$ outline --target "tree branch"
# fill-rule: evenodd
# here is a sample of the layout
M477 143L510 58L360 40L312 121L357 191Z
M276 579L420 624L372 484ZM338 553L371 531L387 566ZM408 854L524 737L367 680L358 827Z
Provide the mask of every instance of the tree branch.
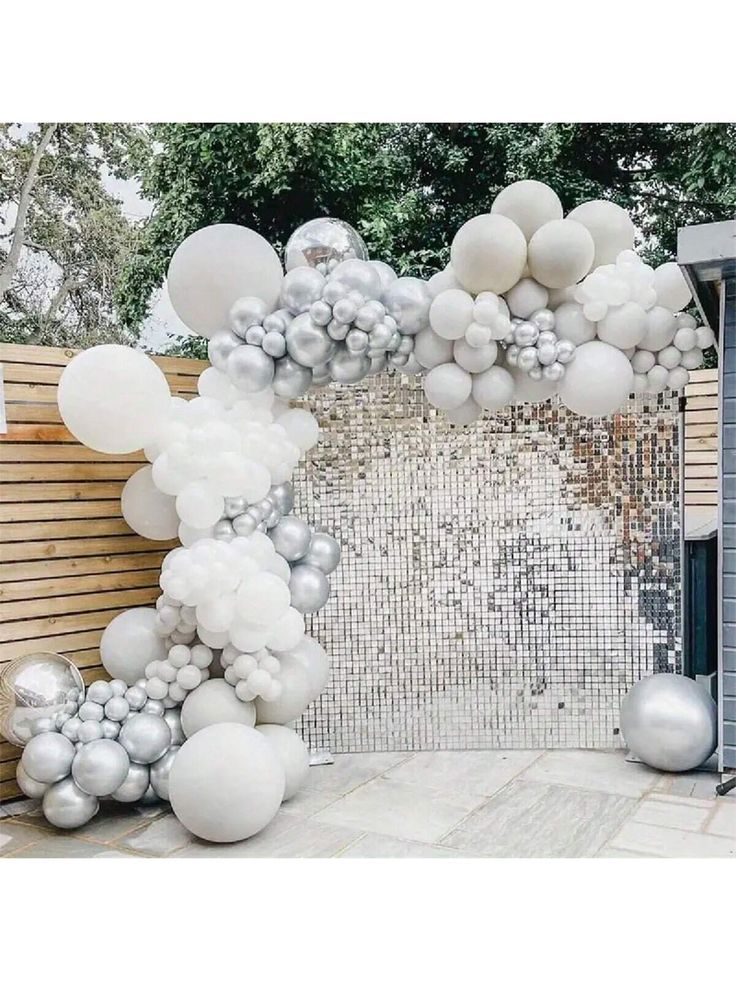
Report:
M11 245L6 261L0 271L0 301L1 303L11 283L16 271L25 240L25 228L31 201L33 187L37 178L41 161L59 124L51 123L44 130L31 162L20 192Z

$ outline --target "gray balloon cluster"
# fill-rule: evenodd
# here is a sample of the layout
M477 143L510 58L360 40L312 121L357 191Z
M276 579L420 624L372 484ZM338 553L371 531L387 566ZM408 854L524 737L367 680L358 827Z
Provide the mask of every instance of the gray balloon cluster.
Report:
M303 614L313 614L322 608L329 598L330 590L329 576L339 565L341 554L340 546L336 539L326 533L312 530L306 522L293 515L286 515L269 532L277 553L289 562L291 569L289 587L291 594L291 605Z
M223 541L231 541L235 536L246 537L257 530L265 531L273 527L287 514L292 510L294 502L292 483L285 482L271 488L270 492L259 502L249 506L244 497L225 498L225 508L223 516L214 526L213 538Z
M212 365L227 374L231 382L246 394L256 393L271 385L278 398L291 399L303 395L312 384L323 385L331 381L353 383L391 367L403 367L408 362L414 346L413 336L427 325L431 298L426 284L414 278L398 278L387 265L355 258L340 262L326 274L310 266L296 266L283 279L279 308L270 314L261 300L245 296L234 305L229 328L215 333L209 341L208 352Z
M535 381L546 380L552 382L558 382L565 374L565 366L574 358L576 346L571 340L558 338L555 328L555 315L551 310L541 309L533 314L528 320L513 317L511 330L503 341L507 345L506 358L508 363L529 375Z
M131 686L117 679L110 681L99 680L92 683L86 693L81 692L74 703L68 701L54 717L41 719L32 724L32 736L26 745L17 768L17 783L27 797L41 799L45 818L56 827L70 829L86 824L99 811L99 798L146 804L168 799L169 773L176 754L184 739L179 709L166 709L161 701L148 698L144 679Z

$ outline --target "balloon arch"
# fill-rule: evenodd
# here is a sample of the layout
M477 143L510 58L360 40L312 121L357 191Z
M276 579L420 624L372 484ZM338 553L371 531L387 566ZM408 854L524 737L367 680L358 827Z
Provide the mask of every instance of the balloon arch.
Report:
M232 224L215 224L191 234L175 251L168 272L168 292L178 316L193 332L208 338L210 365L198 379L199 396L188 402L171 396L164 374L143 352L110 344L79 353L64 370L57 393L62 419L78 440L95 450L119 455L143 449L149 462L128 479L122 494L122 513L133 530L147 538L182 542L163 561L156 609L131 609L114 618L102 636L100 656L113 681L95 681L85 693L80 675L63 657L50 655L58 680L56 699L33 715L16 708L5 717L5 735L25 747L16 778L26 795L41 798L45 816L58 827L79 827L96 813L100 796L130 802L169 799L177 818L192 832L211 841L236 841L258 832L305 780L308 750L290 725L327 684L329 658L317 641L305 635L304 616L323 607L341 554L337 540L294 516L290 478L301 457L318 442L319 426L309 411L289 405L315 385L355 382L388 369L422 375L426 399L460 427L514 402L541 402L557 394L570 410L588 417L617 412L632 394L655 396L668 388L680 392L715 337L687 311L692 295L676 263L650 267L634 252L635 228L626 210L609 201L589 201L564 216L558 195L544 183L525 179L502 189L488 213L469 219L453 237L450 264L427 281L398 275L385 263L370 259L358 232L335 218L317 218L296 230L285 247L285 272L273 247L255 231ZM5 681L16 691L33 689L33 665L20 660Z

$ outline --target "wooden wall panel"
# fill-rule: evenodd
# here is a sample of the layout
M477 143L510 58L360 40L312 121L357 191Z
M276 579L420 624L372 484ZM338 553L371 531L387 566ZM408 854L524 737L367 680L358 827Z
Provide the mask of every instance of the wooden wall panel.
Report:
M691 372L691 380L685 390L685 442L684 503L689 515L709 517L717 507L718 495L717 468L718 448L718 369L702 369Z
M111 457L82 447L62 423L56 404L56 389L63 368L75 354L75 350L0 344L8 425L8 434L0 434L0 665L22 654L49 651L64 653L80 668L87 682L105 675L99 659L99 641L106 624L124 608L152 604L159 594L158 579L162 558L176 542L151 542L135 535L121 517L120 494L126 479L146 461L141 453ZM188 399L196 394L197 377L208 363L177 358L154 358L167 377L172 393ZM20 749L0 740L0 801L19 796L13 773Z

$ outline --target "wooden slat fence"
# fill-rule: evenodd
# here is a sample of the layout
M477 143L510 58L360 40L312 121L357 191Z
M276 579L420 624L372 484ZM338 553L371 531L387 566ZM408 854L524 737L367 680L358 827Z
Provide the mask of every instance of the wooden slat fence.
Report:
M0 435L0 665L24 653L51 651L63 653L77 664L87 682L104 675L99 656L99 641L106 624L124 608L152 604L159 594L158 579L162 558L176 543L149 542L133 533L121 516L120 495L126 479L146 461L142 453L111 457L82 447L62 424L56 403L56 388L63 368L76 352L69 349L0 344L0 361L3 365L8 433ZM197 377L208 363L193 360L162 357L154 359L166 374L173 395L189 398L196 394ZM19 795L13 776L19 749L0 740L0 801Z
M718 369L702 369L691 373L691 380L685 390L686 403L685 410L685 450L684 503L690 515L710 516L717 507L718 493L717 461L718 455Z

